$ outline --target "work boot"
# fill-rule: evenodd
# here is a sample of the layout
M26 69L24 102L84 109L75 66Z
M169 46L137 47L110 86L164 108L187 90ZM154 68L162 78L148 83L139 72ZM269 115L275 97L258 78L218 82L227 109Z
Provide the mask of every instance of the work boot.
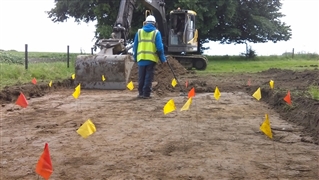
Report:
M138 94L137 98L141 99L145 97L143 95L139 95Z
M144 96L143 99L149 99L153 97L150 96Z

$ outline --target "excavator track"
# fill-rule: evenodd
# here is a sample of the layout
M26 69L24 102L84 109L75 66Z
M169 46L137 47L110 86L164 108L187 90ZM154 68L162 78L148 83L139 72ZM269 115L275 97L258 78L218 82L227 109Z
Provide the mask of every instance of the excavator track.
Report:
M195 68L197 70L205 70L207 66L208 62L208 58L207 60L206 56L200 55L188 54L190 55L169 55L171 56L177 60L182 65L187 69L189 70L193 68Z

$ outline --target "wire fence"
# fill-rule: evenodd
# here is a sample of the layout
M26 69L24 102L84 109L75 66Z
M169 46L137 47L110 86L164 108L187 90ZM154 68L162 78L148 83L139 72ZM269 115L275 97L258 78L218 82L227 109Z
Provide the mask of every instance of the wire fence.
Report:
M66 61L67 68L71 67L70 66L70 58L71 56L70 51L70 47L71 46L67 45L65 56L53 57L36 57L29 58L28 44L25 44L24 59L25 70L26 69L28 69L29 63L33 63L44 62L48 63L52 62L63 61L61 62ZM93 51L95 49L91 48L91 53L89 54L93 55L94 54ZM80 54L86 54L81 52Z

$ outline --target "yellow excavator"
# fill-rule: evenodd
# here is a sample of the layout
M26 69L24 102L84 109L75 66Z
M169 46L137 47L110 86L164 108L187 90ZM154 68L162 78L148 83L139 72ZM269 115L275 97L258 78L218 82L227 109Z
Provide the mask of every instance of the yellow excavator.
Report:
M192 10L177 9L170 11L169 15L166 17L165 8L165 4L164 0L121 0L116 21L113 27L113 31L110 39L102 39L97 42L96 45L100 50L96 55L78 55L75 64L75 84L81 84L82 89L97 89L124 90L126 88L134 62L132 56L129 52L133 45L128 43L127 39L130 32L131 23L133 15L134 7L137 1L141 2L146 9L145 16L152 14L156 19L156 25L162 36L165 53L165 55L171 56L187 69L205 70L208 62L206 57L201 54L199 48L198 31L196 28L196 12ZM178 26L183 27L178 30ZM105 80L101 79L104 75Z

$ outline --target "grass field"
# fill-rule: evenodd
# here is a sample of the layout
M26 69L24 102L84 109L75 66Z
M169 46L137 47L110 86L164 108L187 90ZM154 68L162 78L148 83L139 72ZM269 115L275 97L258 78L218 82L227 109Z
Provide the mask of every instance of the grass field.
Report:
M68 78L74 73L74 64L77 54L72 52L70 55L70 63L68 69L66 64L67 54L65 53L28 52L28 57L31 59L38 59L37 63L30 62L26 71L24 64L24 52L10 51L6 51L5 54L0 54L1 75L0 76L0 89L3 89L3 87L17 84L29 83L34 76L39 81L47 82L60 80ZM242 57L236 56L208 56L209 62L207 69L204 71L198 71L199 74L205 74L209 73L213 74L224 73L257 72L271 68L292 69L294 70L311 69L318 68L318 62L319 56L311 54L309 55L295 55L294 59L286 56L276 56L258 57L253 60L248 60ZM48 59L55 62L48 62ZM43 63L42 61L46 59Z
M208 68L204 71L198 71L202 74L213 73L213 74L220 73L227 73L250 72L252 73L265 70L272 68L289 69L294 70L313 69L318 68L319 64L319 57L313 56L314 57L296 56L293 60L291 57L279 56L270 56L258 57L253 60L248 60L242 57L234 56L228 57L224 56L220 57L215 56L208 57L209 61Z

